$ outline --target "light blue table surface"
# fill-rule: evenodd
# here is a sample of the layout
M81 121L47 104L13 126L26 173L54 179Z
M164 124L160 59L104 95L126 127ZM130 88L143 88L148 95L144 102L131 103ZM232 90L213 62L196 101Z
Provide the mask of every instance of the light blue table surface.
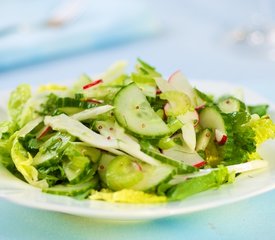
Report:
M60 59L45 63L12 70L0 73L0 81L2 89L14 87L21 82L36 83L57 82L78 77L82 73L97 73L102 71L110 64L116 60L121 59L128 59L132 68L136 57L141 57L158 68L166 77L179 68L191 79L209 79L218 81L222 80L242 85L258 92L271 101L275 102L275 62L270 59L266 48L247 48L233 45L228 36L231 30L243 25L249 25L255 18L254 13L265 7L259 7L259 1L220 1L216 0L200 1L182 1L178 0L162 1L151 0L147 2L148 8L157 19L162 23L163 31L157 36L133 42L73 56L65 59ZM152 221L131 223L109 222L28 208L16 205L0 199L0 240L11 239L120 239L229 239L275 239L275 190L256 197L232 204L191 214ZM265 14L269 19L258 17L262 23L272 20L272 15Z

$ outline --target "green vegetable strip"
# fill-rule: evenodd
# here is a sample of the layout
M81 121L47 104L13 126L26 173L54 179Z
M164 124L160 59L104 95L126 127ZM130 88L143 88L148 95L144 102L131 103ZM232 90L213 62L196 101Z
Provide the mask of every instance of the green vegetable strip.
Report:
M229 175L227 168L223 167L220 167L219 169L210 173L209 174L193 178L185 181L175 186L168 190L167 194L168 198L172 201L185 199L186 198L197 193L205 191L209 189L217 187L224 183L228 181Z

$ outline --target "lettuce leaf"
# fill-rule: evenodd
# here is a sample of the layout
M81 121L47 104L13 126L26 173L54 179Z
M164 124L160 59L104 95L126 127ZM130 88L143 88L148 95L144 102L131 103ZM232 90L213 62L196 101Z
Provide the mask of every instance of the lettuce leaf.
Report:
M255 133L255 138L254 136L257 145L259 145L266 141L267 140L273 138L275 138L275 125L269 117L265 117L264 115L264 117L256 119L251 119L251 120L248 124L248 126L252 128L252 129Z
M138 57L137 62L138 62L136 66L136 69L138 73L151 76L152 77L161 77L161 74L160 73L156 71L155 67L152 66L147 63L139 58Z
M231 182L233 181L232 176L229 172L227 168L223 166L221 166L216 170L209 173L209 174L189 179L170 188L167 193L168 199L172 201L185 199L186 198L197 193L205 191L209 189L218 187L223 184L227 182Z
M248 110L250 113L251 114L257 114L261 117L267 114L267 111L269 107L269 105L263 104L262 105L258 105L248 106Z
M47 182L44 180L39 181L38 178L38 172L36 168L32 165L33 163L33 158L31 154L25 150L21 143L19 141L17 137L13 140L13 144L11 150L11 156L14 163L17 169L22 175L27 182L32 185L41 188L43 188L48 186Z
M5 140L10 138L10 136L12 136L17 129L17 127L15 123L11 121L2 121L4 122L0 122L0 138L1 140Z
M24 110L25 105L27 102L31 97L31 88L29 85L25 84L21 84L11 93L8 104L8 110L9 114L12 119L12 121L16 123L21 127L23 126L21 116Z
M11 121L4 121L0 123L0 163L12 172L14 172L15 168L13 161L12 162L10 151L11 151L12 143L14 138L13 136L17 129L17 127L15 123Z
M234 112L225 115L228 126L229 131L228 132L228 138L227 142L224 146L218 147L219 153L223 160L222 161L223 164L228 165L236 164L245 162L249 159L249 155L256 151L256 147L255 132L252 127L248 124L251 118L247 112Z
M157 87L155 79L157 77L161 77L161 74L156 71L155 68L150 65L144 61L140 59L137 59L136 70L136 72L131 73L131 80L136 83L139 88L141 89L145 96L153 98L157 97L156 96L156 87Z

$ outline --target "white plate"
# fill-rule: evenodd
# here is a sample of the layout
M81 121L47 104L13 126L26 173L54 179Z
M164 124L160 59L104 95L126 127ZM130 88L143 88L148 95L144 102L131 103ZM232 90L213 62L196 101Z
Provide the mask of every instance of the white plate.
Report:
M263 146L262 153L263 157L270 162L270 167L263 171L239 176L233 184L224 185L217 189L210 190L196 195L182 201L166 203L166 204L147 205L137 204L114 204L106 202L85 200L83 201L72 199L72 198L41 193L39 189L34 188L12 176L9 172L0 166L0 196L8 200L18 204L30 207L60 212L82 216L86 216L100 219L119 220L141 220L152 219L190 213L223 205L242 200L271 190L275 188L275 162L273 158L275 151L275 141L269 141ZM225 82L195 81L193 86L198 86L201 90L210 92L219 95L230 91L237 88ZM248 90L244 90L246 101L252 104L261 103L268 103L267 100ZM5 91L1 96L8 96ZM2 111L0 111L0 120L1 118ZM271 109L274 110L273 106Z

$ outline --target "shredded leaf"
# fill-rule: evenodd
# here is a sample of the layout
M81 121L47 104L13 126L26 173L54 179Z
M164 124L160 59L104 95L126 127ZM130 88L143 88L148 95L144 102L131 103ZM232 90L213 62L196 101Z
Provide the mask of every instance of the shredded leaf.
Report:
M251 120L248 124L248 126L252 128L255 133L255 140L257 144L258 145L262 144L262 143L271 138L275 138L275 125L270 118L264 117L257 119L251 119Z
M150 203L162 203L167 201L167 198L164 196L156 196L158 195L146 193L142 191L138 191L130 189L124 189L119 191L113 192L109 190L103 189L100 191L92 191L92 193L90 197L88 197L92 200L102 200L110 202L134 203L143 203L141 204Z

